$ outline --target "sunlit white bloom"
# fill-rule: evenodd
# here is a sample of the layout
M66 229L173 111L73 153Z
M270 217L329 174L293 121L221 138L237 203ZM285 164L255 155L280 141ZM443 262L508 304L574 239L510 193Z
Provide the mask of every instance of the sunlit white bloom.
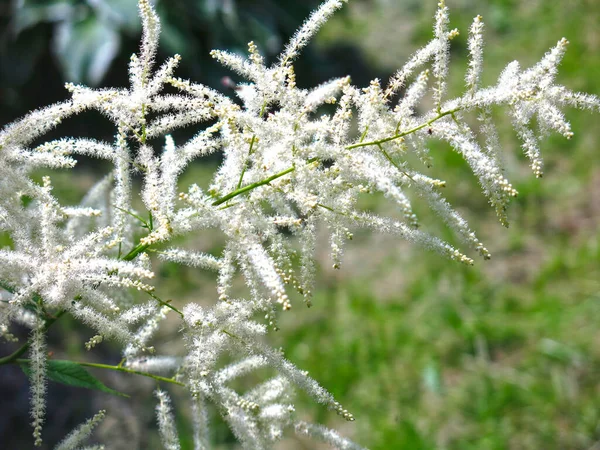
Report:
M55 448L55 450L74 450L81 447L80 446L83 441L89 437L93 430L104 418L107 411L101 410L91 418L75 429L58 444ZM104 448L102 445L100 448Z
M165 450L180 450L180 445L176 426L172 411L170 398L166 392L159 389L156 389L155 394L158 400L158 404L156 408L157 418L161 440Z

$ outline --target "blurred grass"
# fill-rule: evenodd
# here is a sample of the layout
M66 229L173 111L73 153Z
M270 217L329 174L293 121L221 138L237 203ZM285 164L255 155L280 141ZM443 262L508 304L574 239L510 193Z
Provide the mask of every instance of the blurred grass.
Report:
M536 181L527 169L509 124L498 111L509 176L521 194L510 209L511 227L505 230L497 222L465 164L445 146L434 145L435 166L430 174L447 181L447 196L471 222L495 257L489 262L477 261L476 267L462 267L390 237L360 235L349 245L342 271L332 271L324 249L313 309L307 310L298 305L280 319L281 330L272 337L290 359L329 389L358 420L347 425L309 400L301 399L300 414L331 424L371 449L600 449L600 331L600 169L598 117L573 111L567 113L576 134L571 141L553 137L541 145L546 163L546 178ZM459 27L462 35L454 42L450 92L460 94L466 65L466 34L473 15L482 14L486 23L485 84L493 83L504 66L515 58L525 67L535 63L563 34L572 42L560 70L559 81L573 89L599 94L600 52L600 3L593 1L552 2L499 0L487 2L449 0L452 27ZM435 2L356 2L324 28L318 44L325 46L342 40L360 47L368 61L388 75L429 38ZM191 269L165 265L160 274L167 284L159 289L180 300L186 298L210 302L215 280ZM205 183L210 170L199 165L185 174L185 183ZM219 249L219 238L210 233L189 244L205 250ZM76 201L72 183L60 175L55 181L58 193ZM452 236L419 208L425 227L452 241ZM224 449L235 446L219 421L214 435ZM296 441L285 441L280 448L311 448ZM184 413L180 418L182 435L190 428ZM368 206L383 210L390 207L375 201Z

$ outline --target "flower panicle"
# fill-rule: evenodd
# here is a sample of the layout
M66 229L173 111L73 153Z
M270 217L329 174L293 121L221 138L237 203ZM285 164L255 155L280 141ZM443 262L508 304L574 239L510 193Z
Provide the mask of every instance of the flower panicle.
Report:
M0 230L10 235L12 246L0 250L1 335L11 340L10 325L17 322L31 328L31 413L36 445L40 445L45 406L46 378L45 326L57 312L66 313L95 330L86 347L90 348L112 338L122 346L124 359L119 369L185 385L192 398L195 449L208 449L208 418L205 402L215 402L243 447L270 448L288 427L338 448L360 448L329 429L296 421L291 388L303 389L317 401L351 422L354 418L325 388L264 341L269 328L277 329L277 309L290 310L297 293L311 306L322 232L326 229L333 266L340 269L346 247L356 228L397 236L460 263L473 264L472 252L488 260L490 253L470 226L443 195L452 186L427 174L433 159L427 148L432 140L443 141L466 161L501 223L508 225L508 203L518 193L505 176L501 141L492 110L504 107L536 177L542 177L541 139L553 132L570 139L574 133L563 111L567 106L600 113L600 98L557 85L557 70L569 43L563 38L532 67L523 70L517 62L509 63L493 86L482 86L484 25L479 16L474 19L468 37L469 64L464 77L467 90L458 97L448 99L449 45L458 32L450 29L448 8L442 0L435 15L432 40L409 58L384 86L377 78L364 88L353 85L349 77L337 78L311 89L298 88L292 62L344 0L326 0L297 31L274 64L268 68L255 42L249 44L247 58L221 49L211 52L215 59L247 80L230 84L239 100L174 75L181 58L177 55L155 68L161 22L150 0L138 0L143 32L140 50L129 63L130 87L118 89L95 89L67 83L72 99L33 112L0 130ZM216 272L218 301L211 305L163 300L153 277L165 262ZM99 158L113 169L88 192L79 205L63 205L55 195L50 177L35 181L41 168L73 168L79 156ZM115 127L114 139L108 142L85 138L53 139L40 144L34 142L66 118L89 109L100 111ZM220 151L223 162L205 189L195 184L182 188L182 173L196 160ZM156 355L152 343L168 313L181 323L182 354ZM167 448L181 448L167 392L157 389L157 416L161 438ZM452 246L420 227L415 215L421 201L456 235L460 248ZM196 236L208 229L217 229L226 239L222 250L199 251L181 237ZM277 374L244 393L233 390L231 381L267 366ZM363 208L362 196L380 195L392 203L395 210L383 217ZM192 139L176 143L170 132L204 123ZM96 417L78 429L81 436L101 418ZM240 283L245 283L246 297L237 297ZM145 211L135 210L139 193Z

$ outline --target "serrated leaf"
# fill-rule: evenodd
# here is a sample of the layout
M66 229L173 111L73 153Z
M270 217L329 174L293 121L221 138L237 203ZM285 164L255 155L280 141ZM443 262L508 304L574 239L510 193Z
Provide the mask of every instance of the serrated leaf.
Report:
M92 375L83 367L75 362L64 360L49 360L47 363L46 373L49 379L62 384L89 389L98 390L118 396L128 397L130 396L112 389L108 387ZM23 362L19 366L29 378L31 371L28 362Z

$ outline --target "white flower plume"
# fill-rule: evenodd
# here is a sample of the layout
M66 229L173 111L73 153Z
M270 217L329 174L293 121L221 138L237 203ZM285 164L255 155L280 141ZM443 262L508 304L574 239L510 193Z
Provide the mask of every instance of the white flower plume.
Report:
M16 323L31 327L31 407L36 444L40 444L45 402L45 330L64 313L95 329L88 349L110 337L122 346L124 359L117 369L183 385L190 393L196 450L209 448L207 404L214 403L244 448L270 448L290 429L341 449L361 448L332 430L295 419L292 386L303 390L317 401L351 422L354 418L319 383L265 343L269 328L276 328L278 308L289 311L299 296L310 307L316 268L317 234L324 229L328 232L333 268L341 268L345 246L357 228L393 234L456 261L472 265L472 252L488 259L491 253L442 194L445 182L427 176L432 159L426 147L431 139L443 140L466 161L502 223L508 224L507 205L517 193L504 173L501 141L491 111L495 106L506 109L535 175L543 176L540 140L553 131L569 139L574 135L562 109L569 107L600 112L600 100L595 95L573 92L556 83L557 70L569 42L562 38L536 65L523 71L517 62L509 63L494 86L482 87L484 21L476 16L468 37L469 63L464 94L450 99L447 84L451 40L459 33L450 29L449 10L441 0L434 21L433 38L396 72L385 87L376 79L363 89L353 85L348 77L336 78L309 90L297 87L293 63L313 35L345 1L328 0L309 17L270 68L253 42L247 58L221 50L211 52L214 58L247 80L236 85L236 100L205 86L174 77L180 59L177 55L156 66L161 21L149 0L138 0L143 32L140 52L130 58L128 88L93 89L67 83L71 99L31 113L0 130L0 231L9 234L13 245L0 250L0 334L11 340L10 325ZM217 293L213 307L193 302L180 308L177 301L162 300L151 283L158 265L166 261L217 273ZM113 166L76 206L62 205L53 193L50 177L34 183L33 170L75 167L78 154L103 159ZM32 143L73 114L95 108L116 126L113 143L73 137L53 140L32 147ZM185 352L177 355L153 355L152 341L168 313L178 316ZM205 191L196 184L181 189L180 176L191 162L219 151L223 161ZM412 202L423 201L457 235L461 248L456 248L420 228ZM156 391L159 432L166 448L181 448L169 396L161 389ZM220 255L189 248L182 238L197 235L207 229L218 229L227 240ZM268 365L276 374L244 394L231 388L231 380ZM397 213L385 217L363 209L358 199L362 194L380 194L397 207ZM181 127L200 127L188 142L176 142L169 133ZM241 279L246 283L246 298L236 298L234 284ZM72 436L83 436L99 419L94 418ZM71 448L79 438L69 436L61 448ZM143 180L139 192L132 180L135 175ZM434 101L429 109L422 106L429 95ZM138 194L144 211L134 210ZM473 127L470 115L479 118L479 128Z

